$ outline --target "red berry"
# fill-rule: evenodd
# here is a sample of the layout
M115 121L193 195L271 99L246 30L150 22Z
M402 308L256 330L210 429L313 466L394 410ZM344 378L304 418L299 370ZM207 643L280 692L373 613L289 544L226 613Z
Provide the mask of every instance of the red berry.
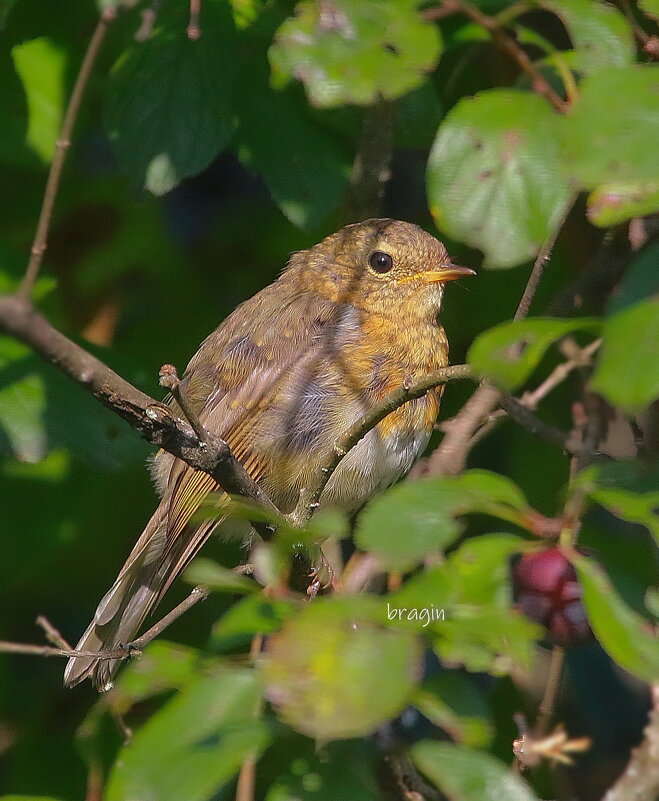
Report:
M551 638L557 643L563 645L575 644L590 638L591 632L581 600L581 589L573 566L557 548L550 548L540 552L523 555L513 568L513 583L516 602L519 608L531 619L545 626Z

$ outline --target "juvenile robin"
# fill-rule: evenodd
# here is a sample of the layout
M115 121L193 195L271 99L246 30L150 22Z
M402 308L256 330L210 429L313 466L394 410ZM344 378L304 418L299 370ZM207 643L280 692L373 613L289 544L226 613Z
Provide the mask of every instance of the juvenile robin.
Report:
M185 371L181 387L205 428L224 439L245 468L283 513L291 511L308 481L326 461L335 440L378 401L410 379L448 365L448 341L438 319L445 282L473 274L473 270L453 265L443 244L415 225L390 219L373 219L347 226L306 251L296 253L278 279L240 306L204 341ZM221 514L201 523L194 515L207 493L222 490L207 473L197 471L164 451L154 458L153 474L162 499L117 578L100 603L76 649L95 652L115 648L132 640L145 618L213 532L223 527ZM439 410L440 388L395 410L367 434L342 460L322 493L321 506L335 505L350 513L407 472L426 446ZM98 688L107 689L118 666L116 661L74 658L67 663L64 680L69 687L89 677Z

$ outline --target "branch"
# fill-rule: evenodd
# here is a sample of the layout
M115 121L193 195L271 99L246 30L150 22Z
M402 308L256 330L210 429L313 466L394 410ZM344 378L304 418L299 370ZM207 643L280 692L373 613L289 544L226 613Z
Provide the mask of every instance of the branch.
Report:
M116 649L95 652L58 647L37 645L0 641L0 653L7 653L40 656L44 657L55 656L67 658L91 658L103 660L125 660L138 653L150 642L162 633L165 629L197 603L207 598L210 592L206 587L200 586L194 588L188 597L179 604L146 632L135 640ZM61 636L47 622L46 633L50 639L53 635Z
M184 461L192 467L210 474L226 492L254 500L272 513L279 513L274 505L233 455L228 445L218 437L207 431L207 442L201 442L189 425L175 416L171 408L140 391L96 358L58 331L21 295L0 296L0 329L31 347L41 358L57 367L72 378L104 405L124 419L150 442Z
M432 475L455 475L463 470L472 445L473 436L482 423L501 401L504 394L487 382L483 382L452 421L440 445L428 459L426 473ZM574 197L565 207L553 231L539 250L524 291L513 318L516 321L523 319L528 315L532 301L539 285L545 266L549 259L557 238L572 207Z
M350 180L346 208L347 222L380 216L382 201L386 185L390 177L390 169L392 154L395 106L392 102L380 99L365 109L358 149L354 159Z
M389 414L410 401L422 397L431 389L445 384L453 380L472 378L471 368L466 364L446 367L426 375L415 381L405 384L387 396L371 410L352 425L336 441L329 458L309 485L300 493L300 500L296 508L289 517L289 521L298 526L303 526L318 505L319 499L329 480L341 461L360 440Z
M477 8L467 3L451 0L444 4L451 8L455 7L479 25L486 29L497 46L511 57L522 71L531 78L534 90L545 97L559 113L567 111L568 105L556 92L547 81L531 60L528 55L517 43L514 39L507 34L496 19L485 14Z
M26 297L30 294L40 269L47 247L47 238L55 202L58 192L63 168L70 145L74 127L84 93L94 65L110 23L117 17L117 7L108 7L102 13L88 46L74 86L57 142L47 181L30 257L20 290L21 294Z

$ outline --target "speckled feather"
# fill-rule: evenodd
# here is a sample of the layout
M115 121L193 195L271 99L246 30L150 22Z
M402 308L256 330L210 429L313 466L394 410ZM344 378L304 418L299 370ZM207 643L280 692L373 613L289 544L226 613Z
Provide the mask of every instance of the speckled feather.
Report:
M237 308L202 344L186 369L182 386L204 426L227 441L237 458L283 512L291 511L312 474L324 464L335 440L376 402L408 380L448 364L448 343L437 318L443 293L442 283L423 281L423 273L451 267L444 245L414 225L390 220L371 220L344 228L307 251L295 254L280 278ZM153 473L163 499L77 647L86 650L114 647L132 639L147 613L222 521L189 522L208 492L220 489L211 477L162 452L155 457ZM341 462L323 493L321 504L334 504L352 512L407 471L426 445L439 409L440 389L397 409L364 437ZM89 676L102 688L110 682L116 663L71 659L64 680L71 685ZM369 256L376 250L391 254L395 268L382 276L369 268Z

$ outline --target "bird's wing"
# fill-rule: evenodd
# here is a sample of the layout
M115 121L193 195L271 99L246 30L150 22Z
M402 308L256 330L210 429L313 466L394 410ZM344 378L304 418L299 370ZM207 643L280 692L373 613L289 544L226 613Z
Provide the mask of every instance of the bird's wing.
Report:
M260 481L268 474L269 460L257 441L259 421L275 395L282 381L305 360L311 359L328 346L327 337L319 337L319 331L327 331L336 310L336 306L314 293L298 294L284 299L273 314L265 290L240 307L242 314L233 313L204 343L186 370L182 385L196 403L200 420L209 430L223 438L254 481ZM223 518L221 508L228 500L225 494L217 500L218 512L213 520L190 526L190 520L208 493L222 489L207 473L196 471L180 460L171 462L164 502L167 507L167 540L162 560L168 563L167 577L159 596L163 595L176 577L194 556Z

